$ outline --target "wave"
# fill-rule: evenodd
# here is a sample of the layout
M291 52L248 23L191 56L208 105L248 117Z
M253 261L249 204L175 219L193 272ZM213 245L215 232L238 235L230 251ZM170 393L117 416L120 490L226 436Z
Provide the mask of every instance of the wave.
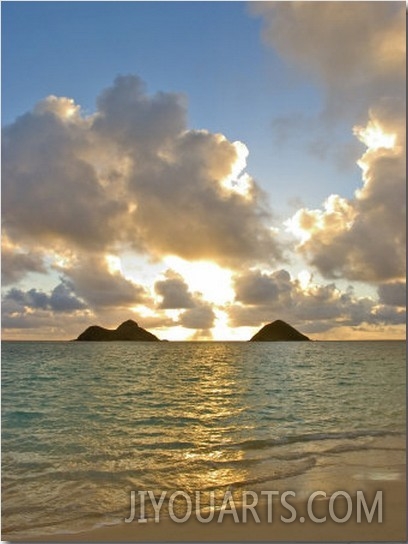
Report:
M387 430L358 430L354 431L338 432L316 433L312 433L286 436L277 438L273 438L254 440L249 440L227 444L223 445L225 449L260 450L277 446L299 443L316 442L330 440L340 440L355 439L368 437L377 438L375 437L396 436L404 436L404 433L399 431Z

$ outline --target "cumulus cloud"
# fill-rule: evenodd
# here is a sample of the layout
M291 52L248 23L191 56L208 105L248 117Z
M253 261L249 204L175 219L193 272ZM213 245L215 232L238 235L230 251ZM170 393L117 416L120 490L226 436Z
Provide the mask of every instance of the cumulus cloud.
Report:
M384 103L381 108L371 109L370 118L365 127L355 127L355 133L367 146L367 150L359 162L363 175L363 187L357 190L353 199L345 199L337 195L331 195L327 200L322 210L299 209L288 223L289 229L300 237L301 243L298 250L326 277L345 277L353 280L370 281L375 282L402 278L405 274L405 252L406 244L405 229L406 213L405 164L405 133L400 111L394 104Z
M78 116L71 117L64 115L67 98L45 100L31 112L20 117L11 125L4 128L2 142L4 156L2 178L3 205L2 224L5 231L14 242L48 247L56 242L73 243L80 247L104 247L113 241L113 222L126 211L126 206L116 200L114 193L107 194L98 179L96 170L82 155L90 144L87 137L88 121ZM103 217L104 229L100 228Z
M98 255L82 255L75 261L59 267L59 269L70 281L77 295L87 302L92 309L100 309L114 307L122 308L145 303L148 301L148 295L145 288L127 279L118 271L110 271L106 259Z
M189 291L188 285L180 275L171 270L167 270L165 274L165 279L157 281L155 284L155 291L162 299L158 307L161 309L180 309L193 308L195 304L193 296Z
M78 310L82 310L86 308L86 304L75 295L72 284L63 279L49 294L34 288L27 291L15 288L10 289L4 297L3 302L10 303L9 309L14 308L15 310L34 309L51 310L57 312L72 312Z
M83 115L78 105L68 98L48 97L28 113L20 117L3 131L3 229L14 243L40 248L67 247L102 252L127 247L158 258L164 255L175 255L194 260L209 259L232 265L257 259L272 261L281 254L268 223L271 219L261 191L253 179L245 172L247 149L241 142L229 142L224 135L186 129L185 101L181 95L170 93L147 94L143 82L136 76L120 76L111 87L103 91L97 102L97 111L92 115Z
M3 272L6 284L18 281L30 272L45 272L45 266L58 254L70 253L63 263L51 264L62 276L61 283L51 291L12 289L4 295L4 327L41 326L50 331L61 315L68 312L76 325L87 325L96 311L104 326L117 326L124 309L131 311L138 306L146 308L145 326L161 327L182 326L206 335L215 322L215 308L196 293L191 293L183 278L170 270L154 286L160 301L157 306L145 287L109 267L105 256L129 249L156 259L172 254L187 260L211 260L236 270L263 262L270 266L282 258L282 250L271 227L273 219L262 190L245 170L248 151L242 142L231 142L223 135L187 128L186 97L175 93L148 94L144 83L136 76L121 76L98 96L96 112L87 116L71 98L50 96L3 130L3 229L4 233ZM253 270L235 277L236 302L226 309L233 326L256 326L280 317L307 332L324 331L334 327L403 323L402 280L405 270L405 113L402 97L405 90L405 7L395 2L323 3L297 2L264 2L250 7L263 17L265 38L279 53L319 81L326 94L325 118L352 116L355 136L368 147L360 162L364 181L352 199L332 194L320 210L300 209L287 224L300 239L299 252L326 277L378 282L378 301L339 290L336 284L303 286L286 271L264 272ZM311 126L310 117L275 120L282 136Z
M292 287L290 274L285 270L276 271L272 275L255 270L255 271L235 278L235 283L236 299L241 302L247 305L262 305L276 302L285 298L286 294L290 294Z
M75 323L79 328L89 313L89 309L84 301L77 296L71 283L62 277L61 282L48 293L34 288L27 290L12 288L5 293L2 300L2 329L35 329L48 330L48 338L52 338L56 331L63 337L71 330L75 329Z
M84 309L61 311L54 311L50 306L45 309L31 307L32 301L27 291L23 292L24 303L13 300L12 297L8 297L2 301L2 327L8 337L26 340L72 339L77 337L79 333L95 321L91 313L88 309ZM50 293L44 293L48 298Z
M312 2L263 2L252 5L254 12L262 17L264 38L280 55L318 83L326 98L323 119L340 120L354 123L354 135L367 146L367 151L358 162L363 172L363 185L350 200L338 195L330 195L321 210L300 209L288 223L290 228L300 239L299 251L327 278L345 277L352 280L379 282L402 278L405 273L405 64L405 7L397 2L325 2L317 4ZM299 129L299 119L278 119L275 123L282 133L294 124ZM320 116L320 127L325 127Z
M136 202L142 203L133 210L132 221L140 230L141 236L155 253L176 255L189 260L211 260L234 267L241 261L274 260L280 253L271 231L264 222L269 216L262 202L262 193L253 181L245 177L243 183L249 188L244 196L239 191L241 180L236 180L238 191L231 184L229 189L225 182L234 170L236 163L242 161L241 146L228 142L224 136L203 131L189 131L180 135L166 158L157 162L155 169L135 173L130 186Z
M363 324L400 324L404 322L406 312L399 308L394 308L388 305L390 300L377 301L369 297L357 297L350 286L347 291L341 291L334 283L319 285L310 282L307 286L303 286L299 280L293 277L285 270L280 270L273 272L261 272L257 270L253 270L235 277L236 303L227 308L231 325L236 327L247 326L258 326L277 319L283 319L300 328L305 332L320 332L343 326L353 327Z
M189 329L195 329L205 331L213 327L216 316L213 307L213 305L203 299L201 293L191 293L187 284L181 275L170 269L165 272L163 280L159 280L154 284L155 292L161 297L161 301L158 306L159 309L170 310L185 309L180 315L177 324Z
M97 100L97 114L92 125L92 131L103 136L109 144L114 142L127 152L141 159L145 163L147 153L148 158L155 160L158 153L162 151L186 129L186 100L181 94L160 92L151 97L147 95L145 83L137 76L119 76L115 81L114 85L104 90Z
M2 284L7 285L15 283L22 279L28 272L46 273L46 268L43 261L44 256L40 253L35 251L26 251L15 248L3 241L3 247L1 255L2 279Z
M183 326L190 329L207 330L213 327L215 318L215 314L210 304L203 301L200 303L196 303L195 307L187 310L182 314L179 322Z

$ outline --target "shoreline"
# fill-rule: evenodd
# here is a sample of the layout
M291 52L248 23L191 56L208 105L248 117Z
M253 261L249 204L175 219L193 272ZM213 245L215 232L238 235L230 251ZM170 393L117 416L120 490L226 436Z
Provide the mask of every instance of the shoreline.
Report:
M264 500L258 504L256 511L260 519L259 524L248 507L246 511L246 523L242 505L236 504L234 509L227 506L220 523L220 510L215 511L213 519L208 523L200 523L193 512L186 522L178 523L167 517L161 517L157 523L152 518L146 523L138 523L137 518L129 523L122 522L115 525L107 525L75 533L51 534L25 539L2 535L3 540L14 542L295 542L336 542L347 541L370 542L406 542L407 534L406 505L406 486L404 480L370 480L360 486L364 491L368 512L361 509L361 522L358 522L356 493L350 492L351 505L344 496L339 496L333 501L334 515L339 519L345 519L351 511L348 521L338 522L332 517L330 509L330 494L325 498L314 498L311 510L313 516L318 519L327 518L324 522L317 523L309 515L307 499L287 497L287 503L296 511L296 519L291 522L283 522L281 516L287 520L292 517L292 512L275 497L271 504ZM378 491L382 491L382 506L375 505L375 498ZM368 521L369 513L372 519Z
M272 522L267 519L268 505L266 501L260 502L256 511L259 515L260 523L256 522L251 512L247 509L247 522L243 523L243 507L238 505L235 510L237 518L229 510L225 512L222 521L218 523L219 513L215 512L213 520L208 523L200 523L193 514L186 523L178 523L167 517L160 518L159 522L138 523L136 519L130 523L124 523L96 528L78 533L46 535L25 540L17 539L10 541L27 542L165 542L208 542L307 541L311 542L318 541L360 541L365 542L390 541L405 542L407 537L406 516L406 491L405 482L401 481L382 480L378 481L365 482L365 494L369 508L373 507L373 498L380 489L383 495L382 522L378 521L378 511L371 510L373 517L370 523L362 511L360 524L356 517L356 495L352 496L352 513L349 519L342 523L336 522L329 513L329 497L315 500L312 507L313 515L317 518L327 517L326 522L316 523L308 515L306 500L287 500L296 511L296 521L286 523L281 520L281 516L287 519L292 515L278 500L273 499L272 514ZM336 497L335 512L339 519L346 517L348 505L345 497ZM2 537L7 540L7 534Z
M276 480L271 480L253 490L259 500L255 510L261 523L256 522L250 508L246 508L247 520L244 524L242 497L233 490L233 502L228 502L221 522L219 522L221 502L216 499L213 520L205 524L198 520L194 509L186 522L178 523L169 517L169 508L162 507L158 523L152 517L146 523L138 523L137 519L141 517L140 502L136 502L135 513L131 516L131 500L128 508L114 524L108 522L84 528L72 521L67 527L52 534L42 534L38 531L24 536L2 533L2 540L15 542L195 542L307 541L311 542L348 541L396 541L406 542L407 532L406 456L405 436L379 437L372 440L368 448L353 450L347 443L329 455L322 455L317 463L303 473ZM316 519L326 516L327 520L319 524L309 515L308 500L313 493L321 490L326 493L326 499L320 496L313 498L311 510ZM333 506L337 517L343 519L351 507L350 519L338 524L331 516L329 499L338 493ZM359 491L363 493L368 511L360 508L361 523L357 521L357 496ZM378 491L382 492L382 522L378 520L380 505L374 500ZM281 520L281 516L288 520L292 514L287 504L295 509L296 519L288 524ZM281 503L282 497L289 490L295 494L287 496L285 504ZM175 517L182 518L185 513L175 509ZM200 511L204 519L209 515L209 509ZM370 523L367 519L366 513L374 514ZM249 487L240 489L250 495ZM351 506L347 503L347 497L340 493L350 496ZM249 498L246 505L253 505L253 499ZM276 496L265 497L273 490ZM125 518L132 519L131 523L125 523ZM151 506L148 497L145 505ZM235 517L230 510L237 511ZM273 519L268 519L270 513Z

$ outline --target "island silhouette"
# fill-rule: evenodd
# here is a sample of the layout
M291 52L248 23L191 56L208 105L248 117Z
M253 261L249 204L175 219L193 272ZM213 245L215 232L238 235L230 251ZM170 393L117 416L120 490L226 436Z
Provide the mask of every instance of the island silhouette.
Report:
M310 341L310 339L285 322L281 320L275 320L275 321L266 325L259 330L250 340L252 342L279 341Z
M161 341L155 335L142 328L133 320L127 320L113 330L104 328L100 326L91 326L78 336L77 341Z
M95 325L89 327L77 337L76 341L157 341L161 341L158 337L141 327L134 321L129 319L121 324L114 330ZM264 326L249 340L252 342L263 342L267 341L271 342L294 341L310 341L310 339L282 320L277 320Z

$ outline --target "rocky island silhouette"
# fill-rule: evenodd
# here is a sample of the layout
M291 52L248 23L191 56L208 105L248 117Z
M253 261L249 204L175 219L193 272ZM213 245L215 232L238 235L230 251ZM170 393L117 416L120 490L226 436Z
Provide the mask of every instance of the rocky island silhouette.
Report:
M98 326L91 326L78 336L77 341L161 341L155 335L142 328L133 320L127 320L120 325L114 330L108 329Z
M79 335L76 341L161 341L158 337L141 327L134 320L127 320L120 325L114 330L95 325L89 327ZM264 326L249 340L252 342L259 342L306 341L310 341L310 339L282 320L277 320Z
M285 322L281 320L275 320L275 321L266 325L259 330L250 340L252 342L279 341L310 341L310 339Z

